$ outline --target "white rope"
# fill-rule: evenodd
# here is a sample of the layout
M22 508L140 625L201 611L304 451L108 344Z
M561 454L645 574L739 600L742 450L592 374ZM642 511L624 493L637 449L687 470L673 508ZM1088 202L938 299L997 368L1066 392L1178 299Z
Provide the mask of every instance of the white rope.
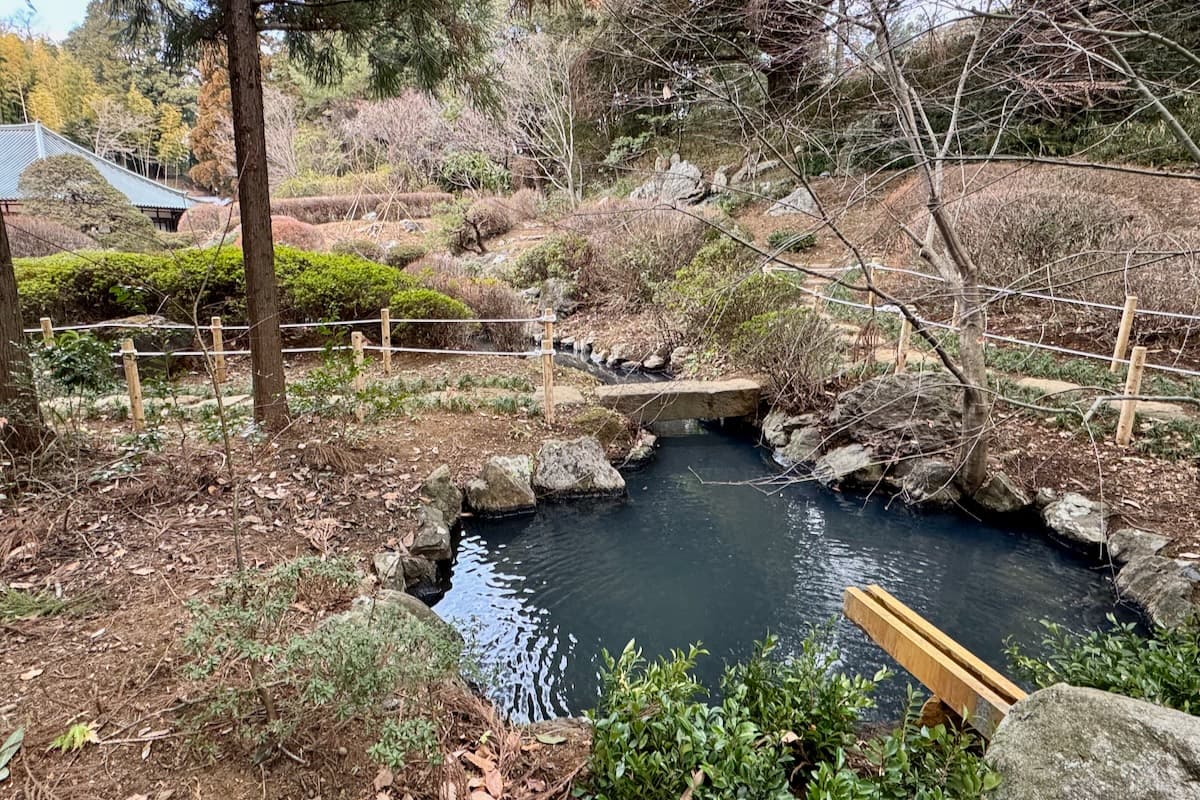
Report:
M521 357L534 357L553 354L553 350L509 351L460 350L445 349L417 348L394 346L389 349L395 353L413 353L482 356ZM201 357L216 354L212 351L134 351L136 357ZM281 351L285 354L302 354L354 350L352 345L339 345L328 347L305 347L285 348ZM249 349L241 350L225 350L220 353L224 356L243 356L252 354ZM384 347L364 344L363 350L382 352ZM119 358L123 356L123 352L117 351L109 355Z
M53 326L52 331L90 330L108 328L136 330L198 330L205 331L209 328L176 323L137 323L104 322L100 323L59 326ZM556 321L545 317L531 318L443 319L390 319L391 324L472 324L543 323ZM382 318L342 321L287 323L279 325L284 329L297 329L378 324L382 323ZM247 325L222 325L222 331L248 331L251 327ZM43 330L39 327L24 329L25 334L39 334Z

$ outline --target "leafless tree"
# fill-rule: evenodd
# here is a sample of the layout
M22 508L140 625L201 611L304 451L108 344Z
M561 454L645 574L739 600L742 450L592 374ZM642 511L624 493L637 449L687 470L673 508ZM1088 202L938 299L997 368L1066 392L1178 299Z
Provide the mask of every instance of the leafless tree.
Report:
M264 86L264 129L266 140L266 151L270 168L269 175L273 185L281 181L297 176L300 172L300 161L297 149L297 136L299 129L299 119L296 99L273 86Z

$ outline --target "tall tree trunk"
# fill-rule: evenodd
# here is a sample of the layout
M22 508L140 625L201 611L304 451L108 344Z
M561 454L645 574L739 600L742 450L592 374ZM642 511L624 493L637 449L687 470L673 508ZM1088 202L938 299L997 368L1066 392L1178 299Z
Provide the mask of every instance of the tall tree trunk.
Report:
M247 309L253 380L253 406L255 418L272 430L287 425L288 415L270 211L259 40L253 0L230 0L226 29L229 80L233 113L233 126L247 298Z
M0 427L0 443L11 452L18 453L35 452L49 439L50 433L43 423L33 379L32 363L25 345L14 270L3 213L0 211L0 416L7 419Z

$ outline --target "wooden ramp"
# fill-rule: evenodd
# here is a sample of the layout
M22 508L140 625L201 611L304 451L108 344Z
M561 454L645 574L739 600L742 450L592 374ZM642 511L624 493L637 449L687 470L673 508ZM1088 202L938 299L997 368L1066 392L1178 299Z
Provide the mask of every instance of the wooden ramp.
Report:
M863 590L851 586L844 592L844 614L945 704L964 716L967 722L987 738L1015 703L1026 696L1025 692L997 671L990 667L879 586L872 585Z

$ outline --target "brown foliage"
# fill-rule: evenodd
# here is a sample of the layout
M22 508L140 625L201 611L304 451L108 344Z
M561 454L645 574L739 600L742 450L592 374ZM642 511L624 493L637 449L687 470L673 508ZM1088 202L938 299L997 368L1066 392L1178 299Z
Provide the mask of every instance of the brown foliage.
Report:
M63 251L95 250L99 248L98 243L90 237L65 225L44 218L15 215L5 217L13 258L50 256Z
M308 251L320 251L326 248L325 238L319 229L314 226L286 216L271 216L273 242L277 245L285 245ZM240 235L234 244L241 245Z
M405 270L427 286L462 302L474 310L480 319L513 319L528 318L535 315L529 304L510 286L493 278L473 277L457 259L442 255L434 255L409 266ZM484 323L481 331L498 350L514 352L526 349L532 334L530 323Z

